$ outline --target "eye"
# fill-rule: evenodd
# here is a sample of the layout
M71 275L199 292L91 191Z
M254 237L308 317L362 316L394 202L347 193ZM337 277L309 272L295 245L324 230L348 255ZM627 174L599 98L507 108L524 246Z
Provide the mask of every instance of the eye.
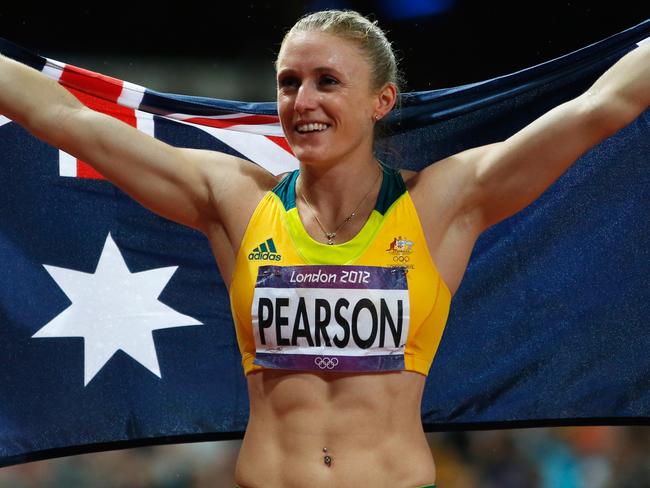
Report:
M295 86L298 82L296 78L294 77L288 76L278 80L278 86L281 87Z
M338 84L338 80L330 76L323 76L321 79L322 82L327 85L331 85Z

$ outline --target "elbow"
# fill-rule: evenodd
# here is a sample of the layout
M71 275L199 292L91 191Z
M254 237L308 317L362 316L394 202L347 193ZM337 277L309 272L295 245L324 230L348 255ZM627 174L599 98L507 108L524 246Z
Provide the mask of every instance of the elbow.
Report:
M639 116L647 107L643 106L638 100L630 99L611 93L592 93L588 91L581 96L586 110L594 128L602 134L602 138L606 138L613 135L636 120Z

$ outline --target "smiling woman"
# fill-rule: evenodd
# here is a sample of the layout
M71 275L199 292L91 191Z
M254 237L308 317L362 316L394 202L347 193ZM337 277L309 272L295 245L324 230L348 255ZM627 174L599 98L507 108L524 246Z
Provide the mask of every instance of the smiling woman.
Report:
M275 267L252 261L241 253L234 263L230 296L249 392L251 414L236 468L236 479L240 486L339 486L346 485L400 487L435 486L435 466L420 421L420 404L424 383L447 318L451 294L429 254L427 241L405 180L415 183L414 172L395 170L374 158L375 124L394 108L400 88L397 64L389 42L376 24L352 11L324 11L305 16L285 35L276 62L278 112L284 133L301 167L280 179L260 200L237 247L247 249L272 237L273 246L282 257Z

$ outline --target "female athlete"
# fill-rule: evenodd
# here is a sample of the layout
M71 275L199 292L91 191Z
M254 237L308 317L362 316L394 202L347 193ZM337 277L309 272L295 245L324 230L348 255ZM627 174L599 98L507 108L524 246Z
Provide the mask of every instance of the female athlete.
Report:
M275 176L256 164L219 152L170 146L104 114L88 109L58 83L23 65L4 57L0 58L0 112L25 127L37 137L92 165L105 177L154 213L205 233L231 295L250 400L250 417L236 466L235 480L240 487L435 487L436 469L421 423L421 401L427 373L446 320L449 302L459 286L476 240L483 231L529 205L591 147L634 120L647 107L650 99L650 44L630 52L609 69L584 94L554 108L506 140L466 150L435 162L421 171L391 170L375 157L373 147L377 123L389 114L399 97L399 73L391 46L379 26L352 10L316 12L299 20L283 39L276 63L278 112L286 138L299 163L299 171ZM333 344L336 329L343 354L317 357L307 368L315 330L300 327L300 309L322 315L315 325L324 343ZM249 246L267 227L276 232L272 247L286 262L275 260L248 260ZM359 345L380 316L386 337L373 344L373 355ZM328 287L316 287L298 265L308 263L328 277ZM383 274L389 267L385 257L411 255L414 267L398 267L400 273ZM257 275L259 265L276 265L277 274ZM280 343L280 325L295 337ZM282 306L296 314L282 323ZM356 283L342 279L351 275L349 265L354 265ZM289 290L284 303L277 298L278 289ZM263 336L277 347L261 349ZM250 312L254 287L259 306ZM378 283L369 301L368 282ZM437 297L435 307L422 297ZM279 284L272 299L270 283ZM391 350L390 334L398 334ZM301 288L291 285L300 278Z

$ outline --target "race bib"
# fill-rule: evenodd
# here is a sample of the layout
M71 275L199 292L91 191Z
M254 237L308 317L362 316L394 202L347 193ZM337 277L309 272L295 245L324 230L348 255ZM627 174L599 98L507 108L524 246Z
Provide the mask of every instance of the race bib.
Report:
M259 267L252 305L252 320L256 349L254 364L270 368L329 371L384 371L404 369L404 351L409 329L410 308L407 277L402 267L319 265L283 266L265 265Z

